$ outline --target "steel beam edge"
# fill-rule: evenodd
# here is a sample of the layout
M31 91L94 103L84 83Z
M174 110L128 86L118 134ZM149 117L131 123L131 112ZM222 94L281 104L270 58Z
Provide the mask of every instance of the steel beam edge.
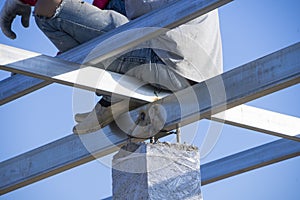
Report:
M1 81L0 82L0 106L10 102L25 95L44 87L51 83L51 82L29 77L24 75L18 74L12 76Z

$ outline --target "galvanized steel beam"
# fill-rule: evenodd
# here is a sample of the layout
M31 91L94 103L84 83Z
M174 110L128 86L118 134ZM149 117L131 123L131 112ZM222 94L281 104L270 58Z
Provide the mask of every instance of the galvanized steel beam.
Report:
M199 120L205 118L210 118L212 115L242 104L298 83L300 82L300 42L286 48L256 60L193 86L192 88L188 88L177 92L155 102L140 107L130 112L130 116L132 116L132 122L131 126L126 124L128 134L137 137L145 137L144 133L147 132L147 136L151 137L151 130L155 135L155 131L160 125L165 130L172 130L176 128L177 124L185 125ZM146 126L139 126L136 131L132 131L135 126L135 122L139 121L142 124L149 124L149 119L156 123ZM151 112L156 112L155 118L151 117ZM156 121L155 119L159 114L161 119ZM128 118L124 113L124 121ZM140 120L142 115L146 115L142 117L145 120ZM163 118L165 122L161 122Z
M43 146L0 163L0 195L4 194L45 178L51 176L95 159L91 153L85 147L81 139L95 141L99 142L95 146L95 152L101 157L109 154L117 150L117 146L125 145L128 139L128 138L116 125L109 125L102 130L106 134L96 133L85 135L80 138L76 135L72 134Z
M157 99L153 87L146 86L141 88L140 87L146 84L138 80L138 79L98 68L79 64L44 55L9 46L0 44L1 59L0 62L0 69L22 74L42 79L48 81L93 91L98 90L99 93L104 94L111 94L113 93L122 97L126 97L131 98L137 101L151 102ZM160 96L167 96L169 93L161 91Z
M211 183L233 176L252 170L259 168L282 161L291 158L295 157L300 156L300 144L299 142L283 139L252 148L242 152L220 159L208 163L201 166L202 185L205 185Z
M26 76L21 74L17 74L13 76L0 81L0 106L2 105L10 102L25 95L35 91L46 86L51 83L51 82L40 79L35 78Z
M223 113L218 113L211 116L211 120L212 120L227 124L255 131L268 134L279 137L282 137L300 142L300 118L283 114L249 106L245 105L240 105L227 110Z

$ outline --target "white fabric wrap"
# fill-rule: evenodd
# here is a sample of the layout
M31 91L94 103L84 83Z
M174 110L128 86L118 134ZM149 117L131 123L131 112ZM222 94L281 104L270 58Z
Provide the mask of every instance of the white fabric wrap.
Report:
M189 22L173 29L162 35L143 44L153 48L157 55L169 66L177 73L191 80L198 82L200 82L223 72L223 67L222 48L219 21L218 10L214 10ZM125 0L126 12L129 18L133 19L163 6L166 6L167 4L177 0Z

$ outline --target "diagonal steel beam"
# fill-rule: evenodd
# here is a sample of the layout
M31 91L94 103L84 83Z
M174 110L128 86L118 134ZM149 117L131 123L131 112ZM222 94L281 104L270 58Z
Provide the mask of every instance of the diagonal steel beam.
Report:
M13 76L0 81L0 106L2 105L10 102L25 95L35 91L46 86L51 83L51 82L27 76L21 74L17 74Z
M286 48L261 58L239 67L210 79L206 81L195 85L191 88L184 89L152 103L147 105L142 106L130 112L131 120L131 126L126 124L127 130L123 129L128 134L137 137L151 137L152 131L154 135L156 129L160 130L160 126L167 130L171 130L175 129L177 124L185 125L199 120L204 118L208 118L212 115L272 93L300 82L300 42ZM149 124L150 120L152 125L146 126L139 126L137 130L133 128L138 121L142 124ZM125 112L123 120L121 115L121 121L129 118ZM158 116L160 116L159 120L154 119ZM154 116L152 113L156 113Z
M83 65L40 54L9 46L0 44L0 53L1 51L0 69L6 70L42 79L48 81L85 89L92 91L98 90L99 93L104 94L109 94L113 93L120 96L132 98L137 101L153 102L156 97L154 94L153 87L146 86L141 88L138 88L146 84L133 77L125 76L121 74L104 70L100 68ZM166 96L170 93L165 92L161 92L160 96Z
M81 138L76 135L72 134L63 138L23 154L0 163L0 195L17 189L37 181L64 171L95 159L91 153L86 148L82 140L99 141L95 146L95 152L99 152L100 157L116 151L118 146L126 144L128 138L116 125L110 125L103 129L104 134L94 133L86 135Z
M169 6L157 10L121 26L114 30L92 40L56 57L69 61L79 63L88 62L96 58L103 58L112 56L112 55L126 50L138 44L164 32L167 29L171 29L190 20L202 15L212 10L232 1L233 0L179 0ZM34 78L23 76L20 78L19 76L15 76L4 82L0 82L0 105L2 105L51 83L49 82L34 80ZM155 27L155 29L151 29L143 34L139 34L139 37L135 37L130 40L126 39L125 41L120 38L116 42L117 46L113 49L111 44L106 44L106 46L97 46L101 43L109 38L125 31L136 29L146 27ZM86 58L96 46L100 47L109 51L102 52L102 55L90 55L88 59ZM9 90L2 86L8 82L13 84L13 88ZM22 83L27 83L24 85L18 84L18 79L22 79ZM172 13L172 15L167 15L164 13Z

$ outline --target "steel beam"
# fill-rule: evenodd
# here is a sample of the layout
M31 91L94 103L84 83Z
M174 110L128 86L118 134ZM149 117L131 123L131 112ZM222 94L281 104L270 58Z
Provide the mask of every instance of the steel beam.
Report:
M101 59L112 56L112 55L126 50L142 42L162 33L168 29L171 29L190 20L202 15L212 10L232 1L233 0L192 0L188 1L184 0L180 0L164 8L157 10L132 21L90 41L56 57L69 61L79 63L88 62L96 58ZM11 101L19 97L49 84L49 82L34 80L36 78L28 77L22 77L22 83L26 83L26 85L18 84L18 77L14 76L9 80L0 83L1 94L7 94L0 96L0 105ZM137 29L146 27L154 27L143 34L139 34L139 37L135 37L130 40L122 40L122 38L116 39L116 44L119 44L112 49L113 45L106 43L105 47L102 42L113 36L115 36L125 31ZM101 55L97 54L90 54L95 47L97 46L109 51L101 52ZM9 81L15 82L12 89L8 90L3 86ZM172 13L172 15L167 15L164 13ZM90 58L87 58L88 54Z
M94 149L93 156L88 152L79 137L73 134L59 140L0 163L0 195L4 194L42 179L56 174L85 163L95 159L94 155L98 153L98 157L104 156L118 149L117 146L121 146L127 143L128 139L116 126L112 125L104 130L105 134L94 133L86 135L81 139L88 141L99 141L99 144L94 145ZM300 143L290 140L282 139L241 152L203 165L201 166L202 180L202 185L204 185L252 170L278 162L286 160L300 155Z
M51 82L40 79L34 78L19 74L17 74L13 76L0 81L0 106L6 103L10 102L27 94L42 88L51 83Z
M239 153L205 164L201 167L202 185L204 185L218 181L226 178L259 168L275 163L291 158L295 157L300 156L300 143L295 141L285 140L287 139L283 139L268 143L261 146L255 147Z
M300 142L300 118L270 111L245 105L241 105L227 110L223 113L219 113L212 115L210 119L216 121L238 127L244 128L255 131L268 134L279 137L282 137Z
M131 98L137 101L153 102L157 98L152 87L147 86L140 88L140 87L146 84L135 78L127 76L123 76L122 74L111 72L98 68L66 61L61 59L39 54L10 46L0 44L1 59L0 62L0 69L22 74L42 79L48 81L89 90L94 91L98 90L99 93L104 94L114 94L123 97ZM158 95L165 97L170 93L162 92Z
M123 129L128 134L137 137L151 137L156 131L163 127L166 131L175 129L177 124L185 125L199 120L205 118L210 118L210 116L223 111L285 88L300 82L300 43L298 43L286 48L227 72L212 78L204 82L195 85L191 88L184 89L152 103L140 107L130 112L131 120L131 127L128 123L126 124L127 130ZM136 130L136 122L143 124L149 124L149 118L152 125L140 126ZM126 121L129 115L125 113L123 119L121 114L121 120ZM160 116L159 120L154 119L158 116ZM157 115L151 115L154 111ZM140 120L142 118L145 120Z
M188 123L200 118L206 117L226 109L226 105L230 108L297 83L300 81L300 58L299 54L300 48L300 43L284 49L245 65L208 80L198 84L193 87L198 101L199 110L192 109L192 112L183 112L182 119L178 119L178 113L172 114L178 107L178 103L174 100L177 96L170 95L156 102L166 109L168 114L164 128L169 129L179 123ZM126 135L114 125L110 125L95 133L85 135L81 136L81 141L77 136L72 135L50 144L6 161L0 163L0 193L2 194L49 176L55 174L93 159L93 157L85 150L85 146L81 144L82 141L89 146L89 151L98 156L102 156L116 150L116 146L126 143ZM226 99L220 98L213 102L210 101L211 97L208 91L207 85L211 86L212 91L219 91L215 87L219 86L220 76L225 88L226 94ZM272 153L265 155L271 160L281 160L299 155L299 149L296 149L296 153L285 155L280 154L280 159L276 155L276 151L269 151ZM184 97L190 97L190 88L176 94L184 103L189 104L190 98L185 99ZM148 108L143 106L131 112L133 120L138 118L141 112L145 112ZM299 143L293 141L289 144L279 149L299 147ZM262 161L262 163L271 163L274 161ZM168 110L171 106L173 110Z
M49 82L55 82L67 85L88 89L92 91L99 90L97 91L103 94L109 94L113 93L143 102L152 102L160 98L165 97L171 93L160 92L158 96L154 95L153 87L140 87L146 84L132 77L127 76L93 67L78 64L24 50L0 44L1 57L0 65L0 69L8 70L12 72L25 74L43 79ZM273 135L299 141L300 139L296 135L300 134L300 119L248 106L243 105L231 109L221 113L210 116L207 118L217 121ZM11 82L9 82L3 86L10 87ZM94 74L94 79L92 78L91 74ZM37 80L41 79L33 79Z
M64 171L95 159L83 144L82 140L98 141L94 144L95 148L94 153L99 153L99 156L107 155L117 150L117 146L126 144L128 138L116 125L109 125L102 130L106 134L94 133L83 136L80 138L73 134L70 135L48 144L13 158L0 163L0 195L17 189L42 179Z

